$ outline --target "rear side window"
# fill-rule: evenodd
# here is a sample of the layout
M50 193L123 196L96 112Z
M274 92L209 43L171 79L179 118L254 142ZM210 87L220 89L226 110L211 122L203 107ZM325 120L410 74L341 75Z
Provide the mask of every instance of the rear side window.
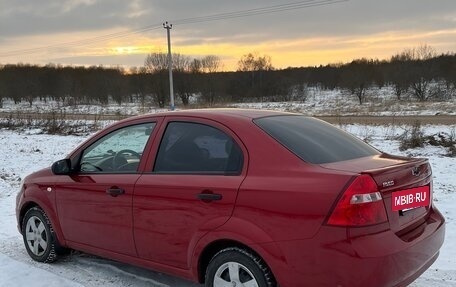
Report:
M255 119L254 122L268 134L303 160L310 163L317 164L321 164L341 161L380 154L377 150L362 141L351 135L323 121L308 117L300 116L288 115L286 116L274 116Z
M214 174L236 175L240 173L242 168L243 160L242 152L240 148L232 138L218 129L204 124L185 122L170 122L167 127L160 145L154 169L154 172L161 173Z

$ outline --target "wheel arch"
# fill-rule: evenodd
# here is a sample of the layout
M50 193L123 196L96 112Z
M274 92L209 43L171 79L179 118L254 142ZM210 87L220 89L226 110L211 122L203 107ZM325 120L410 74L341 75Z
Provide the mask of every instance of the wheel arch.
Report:
M28 210L35 207L42 209L43 211L47 216L50 221L59 246L64 247L66 246L66 242L63 236L56 214L52 213L50 208L49 208L44 204L40 202L32 200L26 202L21 206L19 214L18 222L20 225L20 230L22 234L22 229L24 217Z
M206 233L196 244L189 254L189 264L193 278L200 282L204 281L205 269L213 256L222 249L230 247L239 247L251 252L261 258L270 270L277 281L281 281L281 278L277 278L276 274L280 274L279 270L286 264L286 260L284 254L275 242L266 231L262 230L258 225L244 218L233 216L222 226L215 230Z

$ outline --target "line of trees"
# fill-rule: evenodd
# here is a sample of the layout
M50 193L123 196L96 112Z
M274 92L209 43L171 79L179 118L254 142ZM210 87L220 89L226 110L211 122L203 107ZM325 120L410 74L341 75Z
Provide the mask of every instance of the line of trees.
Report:
M419 101L440 100L447 100L456 94L456 54L450 53L437 55L431 47L425 45L417 48L408 49L393 56L388 60L358 59L346 64L334 64L323 66L280 69L274 69L270 57L252 53L245 55L239 60L237 72L223 72L223 64L219 57L210 55L198 59L179 54L173 54L174 88L177 99L184 105L188 105L191 98L195 96L202 102L211 105L222 102L305 100L307 87L318 87L324 89L344 89L348 95L355 96L361 105L368 100L366 91L373 86L380 87L387 85L393 87L397 100L415 100ZM35 99L47 100L51 99L61 101L66 104L95 103L106 104L110 98L120 104L124 102L140 101L144 104L152 99L154 105L165 107L168 103L169 87L167 69L167 55L162 53L152 53L146 57L144 66L126 71L120 68L88 67L74 67L54 65L41 66L21 64L0 66L0 108L4 99L11 99L16 102L27 101L31 106Z
M12 99L16 103L23 101L27 101L32 105L33 101L37 99L45 101L49 99L58 100L69 104L98 102L99 103L107 103L110 97L120 103L125 100L129 92L125 80L125 73L120 69L108 69L101 67L67 67L52 65L40 66L17 64L19 65L6 65L0 68L0 106L3 99Z

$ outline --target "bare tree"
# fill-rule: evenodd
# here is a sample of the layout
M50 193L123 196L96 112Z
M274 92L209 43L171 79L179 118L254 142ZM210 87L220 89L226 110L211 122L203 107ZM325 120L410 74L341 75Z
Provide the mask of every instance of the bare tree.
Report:
M351 62L351 63L344 67L343 72L341 76L341 84L350 91L351 94L356 96L360 105L366 101L366 91L371 84L372 80L374 61L362 58L364 59L355 60Z
M159 52L158 53L154 53L148 54L145 60L144 65L149 73L154 73L162 71L167 69L168 67L168 58L167 54Z
M219 57L214 55L208 55L201 59L202 70L207 73L208 81L202 82L200 91L203 98L209 105L213 105L218 95L220 86L216 79L216 73L222 68L222 63Z
M155 53L148 54L145 60L144 65L149 73L153 73L162 71L168 69L168 54L159 52ZM172 69L176 71L188 71L190 66L191 61L190 57L183 55L179 53L172 53Z
M168 90L169 92L169 83L166 81L167 77L166 72L168 68L168 59L167 54L158 52L160 53L152 53L148 55L145 60L144 65L149 76L149 80L147 86L147 91L152 95L155 102L162 108L165 106Z
M190 69L190 65L191 61L190 57L183 55L179 53L174 53L172 57L172 66L173 70L180 72L188 72Z
M202 72L202 61L199 59L193 59L190 64L189 68L191 73L198 73Z
M219 71L222 67L222 63L219 57L214 55L208 55L201 59L201 64L203 71L207 72L208 73L214 73Z
M392 85L396 96L397 100L402 100L402 96L408 91L410 84L410 78L409 74L410 64L411 59L406 55L411 55L408 53L402 53L391 56L390 64L386 68L387 77Z
M436 50L429 45L425 44L411 49L404 50L399 56L399 59L414 63L406 73L410 76L409 86L413 95L420 101L425 101L432 97L433 93L430 87L430 84L432 80L429 60L437 56Z
M218 72L222 68L222 63L219 57L214 55L208 55L201 59L192 59L189 57L175 52L172 57L172 65L175 72L175 87L176 93L179 97L184 105L189 104L189 98L195 93L197 80L201 78L199 74L203 72L210 74L211 80L209 81L200 83L200 91L207 100L208 102L212 103L215 98L215 90L213 81L211 74ZM161 53L150 53L145 60L145 66L148 72L156 75L153 79L164 79L156 74L164 74L168 68L168 61L167 54ZM157 90L162 90L162 84L155 83L154 87L161 87ZM160 99L164 96L157 95Z
M249 53L243 56L238 62L238 71L246 72L250 72L251 77L250 82L250 90L247 94L251 97L263 97L263 95L267 93L263 88L263 73L269 71L274 70L271 62L271 58L267 55L259 56L258 53Z
M412 49L415 51L413 60L421 60L423 61L431 59L437 56L436 50L432 47L426 44L424 44Z
M256 53L248 53L250 54L243 55L241 59L238 62L238 71L262 71L273 70L273 66L272 65L270 56L266 55L262 56L260 56Z

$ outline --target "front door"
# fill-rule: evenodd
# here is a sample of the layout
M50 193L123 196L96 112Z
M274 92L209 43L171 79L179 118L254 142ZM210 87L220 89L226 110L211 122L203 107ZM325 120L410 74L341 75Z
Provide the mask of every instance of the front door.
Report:
M239 187L245 176L246 154L241 145L236 141L233 133L224 127L210 121L196 120L190 118L168 117L162 127L163 136L160 143L156 145L157 155L154 162L150 161L150 172L142 175L136 185L133 206L135 240L139 256L145 259L183 269L188 269L194 247L200 238L208 232L224 224L231 216Z
M122 254L136 256L136 252L133 239L132 212L132 205L134 186L140 175L138 171L145 148L155 124L151 123L143 123L120 128L109 133L97 140L82 151L78 167L78 171L69 176L60 176L56 185L56 202L62 229L65 239L71 243L110 251Z

